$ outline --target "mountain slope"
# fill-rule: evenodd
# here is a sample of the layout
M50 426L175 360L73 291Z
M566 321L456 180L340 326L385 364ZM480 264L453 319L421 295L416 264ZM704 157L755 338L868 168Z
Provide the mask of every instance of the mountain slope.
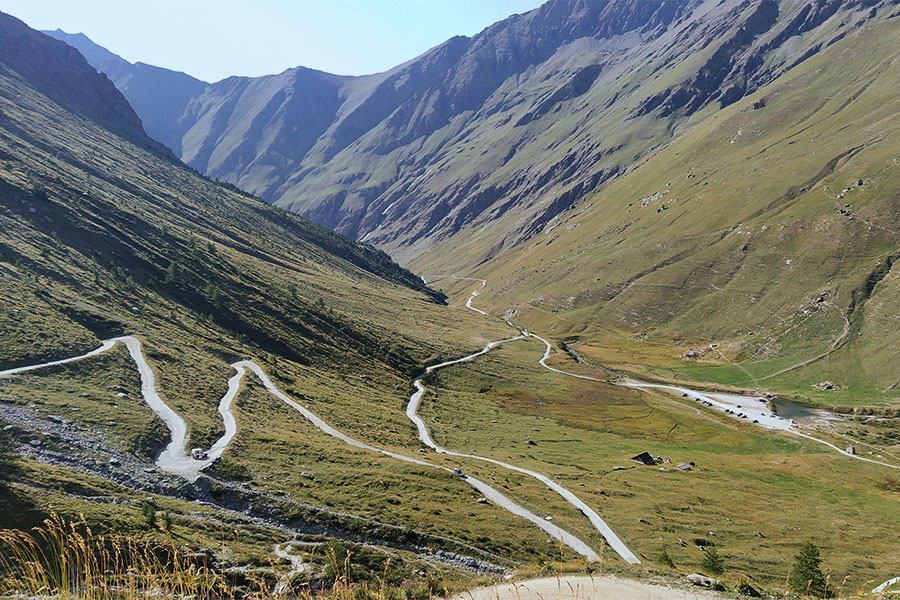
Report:
M184 128L178 126L187 103L202 92L208 84L183 73L149 65L139 62L133 64L93 42L83 34L70 34L58 30L41 32L66 43L78 50L95 69L107 75L128 101L140 117L147 134L167 147L180 156L182 151L181 144Z
M829 180L850 167L880 169L872 115L892 102L880 84L891 80L890 55L875 42L897 23L897 1L841 0L826 2L672 0L660 2L554 0L534 11L495 24L473 38L456 38L389 72L360 78L341 78L301 69L258 79L233 78L210 86L189 104L183 156L196 168L260 193L279 204L386 250L429 277L469 267L471 275L486 276L496 288L495 309L528 304L570 314L575 320L617 335L649 337L667 346L661 375L780 390L827 402L892 402L897 383L885 367L893 358L889 320L861 336L866 310L891 306L895 248L891 236L847 235L846 247L802 274L774 270L775 253L756 257L753 245L730 247L742 225L788 213L792 206L808 202L802 229L791 234L791 246L808 256L824 242L812 233L819 227L858 227L854 206L833 208L835 194L813 198L822 185L846 187L861 175L841 183ZM685 162L672 166L670 149L677 140L700 139L738 106L750 116L741 136L719 133L728 146L706 142ZM740 152L748 131L765 131L768 152L745 157ZM810 86L776 111L770 103L789 94L760 93L765 89L790 89L797 77ZM861 44L871 49L871 67L862 77L846 58ZM717 162L730 155L729 166L762 161L752 169L722 168L717 176L704 177L698 166ZM686 266L707 258L729 274L719 282ZM559 240L583 253L582 260L557 268ZM705 352L701 364L681 360L713 340L729 351ZM824 318L801 318L811 299L823 294ZM811 385L839 377L848 379L840 390L824 394ZM877 226L892 231L893 204L886 201ZM735 318L728 309L749 299L762 305ZM719 290L731 276L746 280L745 291ZM608 198L625 193L622 210L612 210ZM802 136L817 122L823 137ZM843 373L864 355L868 366ZM666 285L652 292L648 282L664 280ZM771 281L773 271L785 278L778 286ZM767 267L742 268L754 260ZM886 132L896 127L885 117ZM639 229L631 215L641 214Z
M218 404L236 370L230 365L241 358L255 360L279 387L349 436L411 455L419 448L412 426L397 405L404 401L411 377L427 361L484 344L477 330L492 335L506 328L489 323L480 328L472 311L444 306L438 294L380 252L199 175L158 150L155 142L136 143L99 126L127 104L104 76L83 82L85 62L77 53L54 54L61 44L4 15L0 19L0 37L6 41L27 34L35 65L52 65L56 91L82 86L68 109L29 83L46 81L32 70L20 75L17 53L0 54L0 370L77 356L100 346L101 340L123 335L137 336L166 403L186 422L190 447L208 448L224 431ZM30 459L15 488L15 505L32 506L32 498L41 498L40 510L64 507L72 517L98 478L174 500L201 500L301 531L370 539L409 549L430 545L484 557L486 552L559 553L552 541L516 529L517 517L489 506L470 507L456 499L471 493L468 484L451 474L395 460L338 443L268 394L256 380L245 380L234 404L240 433L209 477L195 486L153 469L154 456L165 446L168 431L142 399L142 382L128 352L120 346L98 357L0 380L0 419L12 425L18 451L51 463L46 469ZM405 493L424 497L415 507L386 502L397 491L378 484L385 480L397 482ZM55 484L35 495L45 478L64 478L68 492L57 495ZM69 483L81 477L94 482L83 489ZM17 514L3 510L4 525Z
M499 23L466 43L444 77L449 83L418 90L345 148L323 141L321 155L306 157L312 171L299 173L279 191L277 203L384 248L405 263L426 254L446 238L454 248L468 243L476 230L491 238L491 245L472 247L464 262L474 264L502 248L531 237L565 208L628 169L669 140L679 128L691 126L788 69L805 56L865 22L872 8L855 2L829 3L827 14L803 19L813 3L740 2L610 3L551 2L531 13ZM404 72L428 61L427 55L396 75L397 83L414 80ZM451 51L452 42L432 52Z
M5 34L0 41L0 51L4 58L4 66L9 70L14 71L30 85L69 110L135 142L159 152L165 152L162 146L152 141L144 132L140 119L105 76L96 72L77 51L65 43L47 40L46 36L23 26L9 15L2 15L2 24ZM69 70L66 77L56 77L53 68L59 64L65 64Z
M333 76L300 68L261 78L232 78L209 86L185 105L182 114L165 124L138 108L150 130L164 129L182 158L201 172L232 183L344 233L377 244L402 261L412 261L449 237L455 247L468 243L472 231L490 228L494 244L473 251L466 261L472 263L534 235L565 208L627 170L682 128L693 126L843 38L889 16L893 2L870 0L782 2L775 0L668 0L650 3L633 0L553 0L533 11L498 22L472 38L457 37L386 73L354 78Z
M629 369L653 368L656 375L780 392L825 405L898 405L898 325L890 313L897 305L896 266L900 250L900 175L893 138L900 126L895 84L900 78L896 20L870 26L835 44L747 98L724 109L683 134L608 187L567 208L538 235L472 270L491 284L481 298L501 311L512 305L561 336L574 335L593 341L601 359ZM418 265L427 272L459 258L448 243ZM830 390L813 387L825 380L837 385Z

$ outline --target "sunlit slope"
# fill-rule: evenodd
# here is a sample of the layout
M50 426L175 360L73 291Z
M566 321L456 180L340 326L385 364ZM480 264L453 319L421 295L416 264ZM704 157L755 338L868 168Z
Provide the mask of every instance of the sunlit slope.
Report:
M612 186L567 211L538 237L470 271L490 281L480 300L498 310L515 305L559 336L577 334L641 352L629 359L625 351L617 356L627 362L650 361L662 374L753 388L789 389L831 402L858 401L877 404L898 397L897 260L900 255L900 169L895 138L900 122L896 84L900 79L900 30L891 23L849 37L770 85L688 131ZM820 393L810 386L826 379L844 388ZM445 264L453 252L438 249L433 262ZM700 360L679 360L683 352L698 351ZM424 271L441 268L421 261L416 266Z

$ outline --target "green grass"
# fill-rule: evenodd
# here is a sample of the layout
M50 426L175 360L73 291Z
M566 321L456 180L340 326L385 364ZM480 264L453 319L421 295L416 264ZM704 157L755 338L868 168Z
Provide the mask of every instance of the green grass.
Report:
M870 579L888 578L897 550L880 532L899 517L896 492L890 492L889 470L850 460L820 446L774 432L767 432L712 412L698 410L694 403L657 393L638 392L559 376L536 366L544 345L532 341L511 343L473 363L440 370L423 403L422 414L433 430L436 441L448 448L498 458L551 475L596 508L631 548L650 561L665 549L682 572L697 569L703 553L692 541L697 538L712 540L729 565L726 577L735 580L742 572L761 585L774 586L784 579L792 557L800 543L811 538L822 548L834 581L849 577L848 585L861 585ZM545 488L522 483L509 489L512 496L556 516L554 521L597 543L589 522ZM636 466L628 458L643 450L672 459L667 468ZM550 364L576 371L575 363L558 352ZM680 472L671 467L688 460L697 464L691 472ZM462 421L476 430L453 427ZM493 477L500 482L507 477L495 471Z

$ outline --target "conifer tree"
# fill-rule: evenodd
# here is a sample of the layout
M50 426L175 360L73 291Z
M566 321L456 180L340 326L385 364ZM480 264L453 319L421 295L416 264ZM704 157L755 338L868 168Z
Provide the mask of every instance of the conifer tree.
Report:
M826 580L820 568L821 560L818 548L811 542L806 542L801 548L795 559L789 578L789 587L796 593L821 598L825 596L826 588Z
M725 568L723 559L719 555L717 551L714 547L710 547L705 550L704 557L701 563L701 569L706 573L710 575L718 575L724 572Z

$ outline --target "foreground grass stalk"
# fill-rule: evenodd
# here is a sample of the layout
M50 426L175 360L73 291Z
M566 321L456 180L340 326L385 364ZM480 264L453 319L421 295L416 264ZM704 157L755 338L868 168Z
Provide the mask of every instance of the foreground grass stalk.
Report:
M198 564L177 547L170 537L166 544L122 536L98 536L84 523L68 523L54 514L30 532L15 530L0 530L0 595L9 594L61 598L74 598L90 600L126 600L144 598L149 594L164 597L191 597L197 600L235 598L234 588L224 577L204 564ZM266 580L258 580L252 589L246 589L242 592L258 598L272 597Z

